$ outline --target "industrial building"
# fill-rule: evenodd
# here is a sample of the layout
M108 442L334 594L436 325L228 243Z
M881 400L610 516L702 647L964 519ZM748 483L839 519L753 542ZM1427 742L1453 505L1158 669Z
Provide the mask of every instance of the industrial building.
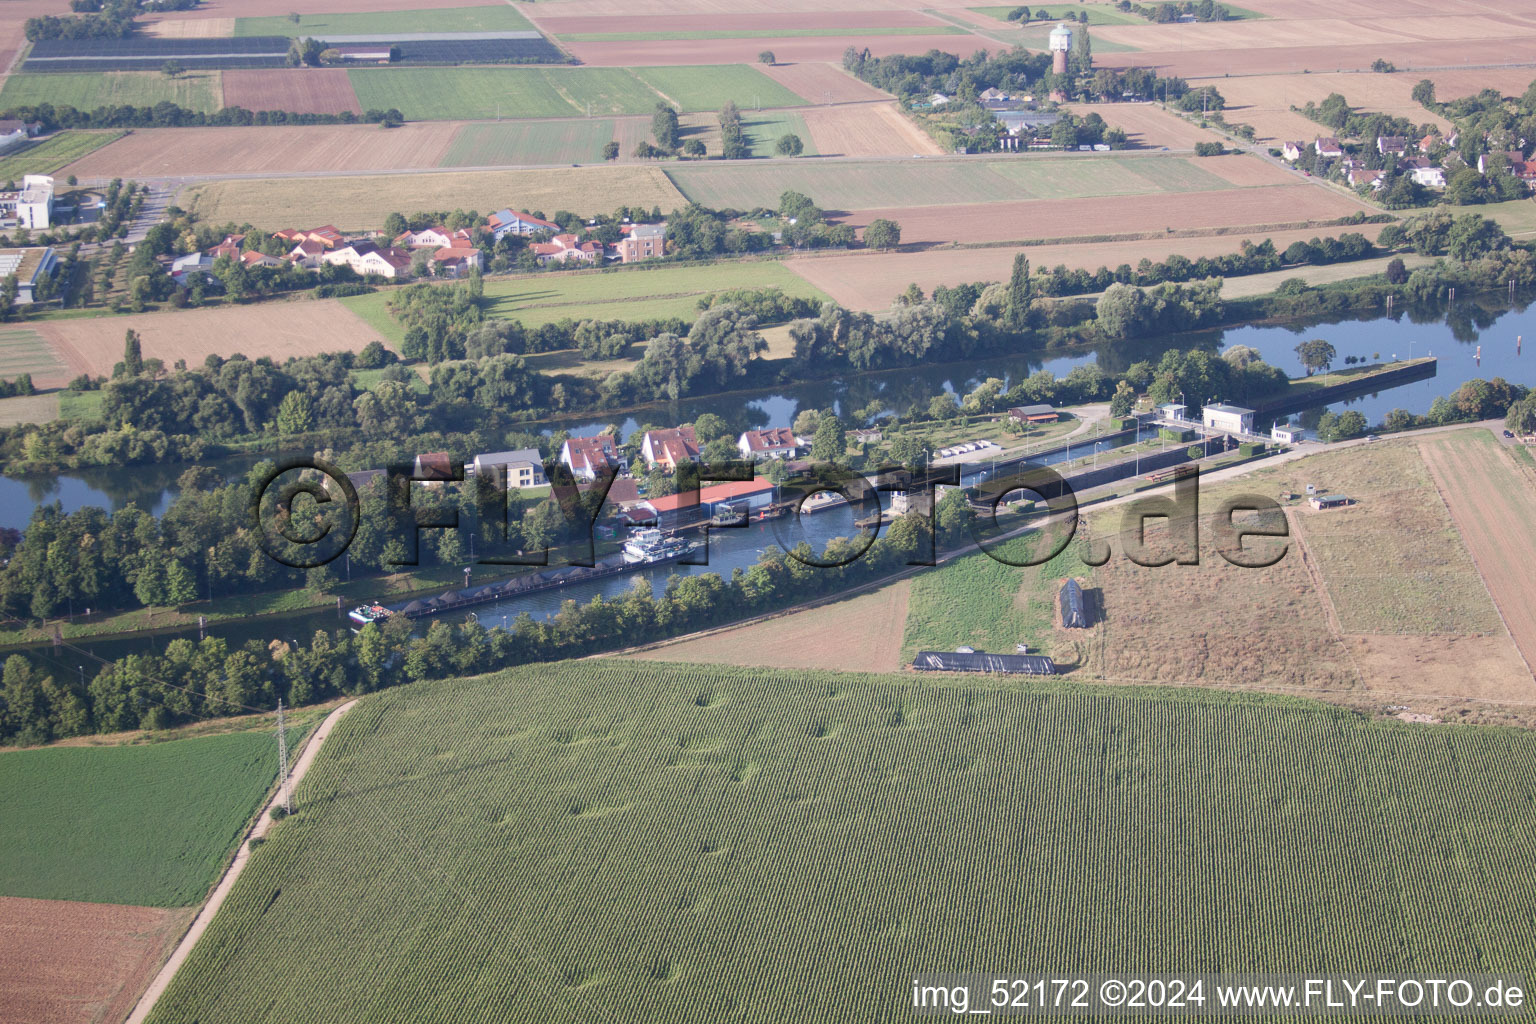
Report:
M1206 428L1231 433L1252 433L1255 410L1217 403L1204 406L1203 412L1203 424Z
M0 248L0 279L14 277L17 284L16 303L29 304L36 301L35 290L40 282L56 272L58 265L56 255L52 247Z
M14 220L17 227L29 229L45 229L50 226L54 203L54 178L44 175L25 175L21 190L0 193L0 220Z
M920 671L971 672L1006 674L1047 675L1057 674L1054 662L1050 657L1039 655L1009 654L991 654L984 652L951 652L921 651L915 656L913 668Z

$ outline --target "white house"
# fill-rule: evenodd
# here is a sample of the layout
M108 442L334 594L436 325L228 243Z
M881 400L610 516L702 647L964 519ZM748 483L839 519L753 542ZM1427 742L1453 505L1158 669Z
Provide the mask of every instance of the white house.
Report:
M648 466L660 466L671 472L675 472L679 464L698 460L700 451L693 425L684 425L678 428L647 431L643 436L640 453Z
M579 480L590 481L605 469L622 467L624 463L611 434L600 434L590 437L568 439L561 447L559 458Z
M1327 158L1336 158L1343 156L1343 148L1338 139L1333 137L1318 137L1313 144L1317 155Z
M1278 443L1289 444L1297 443L1304 439L1305 432L1302 428L1288 424L1284 425L1277 425L1272 428L1271 435L1272 439Z
M789 428L771 428L766 430L749 430L740 435L737 446L743 457L759 461L768 458L793 458L804 445L803 440L796 437Z
M465 466L468 475L477 476L498 466L506 467L508 488L524 488L541 486L547 483L541 455L536 448L480 454L470 463Z
M319 254L317 260L326 264L348 266L360 275L374 275L390 279L408 276L412 256L407 251L397 248L381 248L372 242L356 241L336 250Z
M1294 162L1300 159L1302 153L1307 147L1304 142L1294 141L1287 141L1282 144L1281 150L1283 158L1289 162Z
M1203 410L1203 424L1206 428L1233 433L1252 433L1254 410L1225 404L1216 403L1205 406Z

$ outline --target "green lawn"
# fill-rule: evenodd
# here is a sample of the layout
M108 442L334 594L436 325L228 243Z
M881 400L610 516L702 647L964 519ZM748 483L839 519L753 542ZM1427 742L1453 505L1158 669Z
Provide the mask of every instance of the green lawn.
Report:
M103 421L104 392L100 390L88 391L74 391L65 390L57 392L59 413L59 418L76 422Z
M1536 828L1536 733L1488 726L1418 726L1295 698L1204 690L1087 686L1037 679L765 670L596 659L402 687L369 696L342 721L299 790L300 815L277 824L155 1008L150 1021L686 1022L891 1021L910 1019L911 980L918 972L1015 970L1130 973L1304 971L1405 975L1426 970L1525 973L1536 959L1536 874L1528 869Z
M642 320L665 316L694 317L699 297L715 292L747 288L777 288L789 295L826 300L826 295L778 262L725 262L714 265L621 270L604 273L556 272L511 279L487 279L484 293L491 302L486 314L494 318L519 319L528 326L569 319ZM403 332L387 311L388 291L339 300L395 345L403 341Z
M0 754L0 895L169 907L191 905L203 899L237 839L276 776L276 742L272 731L263 729L135 746L59 747ZM290 735L291 750L300 733Z
M667 176L690 199L709 206L746 209L758 206L775 206L781 193L789 188L804 192L825 208L842 210L1118 195L1231 188L1231 184L1181 158L1106 156L1024 156L998 160L935 160L820 163L813 161L782 161L752 165L697 163L666 165Z
M123 131L65 131L38 142L25 144L0 156L0 182L20 179L26 174L49 174L123 136Z
M817 152L810 132L800 114L784 111L749 111L742 114L743 127L754 157L773 157L778 156L774 146L785 133L797 135L804 145L803 156L815 156Z
M612 119L596 118L535 122L470 124L461 129L441 162L444 167L540 164L566 164L601 160L604 145L615 138L615 125Z
M532 30L533 26L518 12L506 3L486 6L359 13L302 14L296 23L286 16L239 18L235 21L235 37L259 36L324 37L328 33L336 35L362 35L376 33L507 32Z
M751 66L738 64L714 66L642 67L634 69L635 76L685 111L711 111L720 109L727 100L733 100L742 110L809 105L808 101Z
M581 67L576 68L554 68L545 70L550 82L578 113L598 116L624 114L650 114L662 98L642 83L626 68Z
M21 73L7 76L0 92L0 109L43 104L71 106L88 112L102 106L123 105L152 106L165 100L193 110L212 112L222 107L221 75L216 71L192 71L172 80L158 71L76 73Z
M560 41L583 42L686 40L819 37L842 37L854 32L861 36L914 35L928 36L965 34L965 30L957 26L937 25L933 26L904 26L862 27L855 30L839 28L709 30L672 32L658 31L644 32L594 32L563 34L557 37Z

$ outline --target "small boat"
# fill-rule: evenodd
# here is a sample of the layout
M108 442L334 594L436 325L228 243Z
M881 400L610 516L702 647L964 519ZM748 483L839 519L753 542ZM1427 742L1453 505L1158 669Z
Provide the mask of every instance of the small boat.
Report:
M800 510L802 514L810 514L830 508L849 504L848 500L842 493L835 491L819 491L806 498L801 505Z
M758 512L756 518L761 521L779 518L786 515L790 512L791 508L790 504L777 504L763 507Z
M688 552L693 545L678 538L666 535L660 530L653 527L633 531L623 547L623 557L626 564L650 564L677 559Z
M391 610L380 604L373 604L354 608L349 614L349 619L360 627L376 621L381 621L393 614Z
M726 508L715 514L709 521L711 526L722 527L736 526L745 522L747 517L743 512L730 508Z

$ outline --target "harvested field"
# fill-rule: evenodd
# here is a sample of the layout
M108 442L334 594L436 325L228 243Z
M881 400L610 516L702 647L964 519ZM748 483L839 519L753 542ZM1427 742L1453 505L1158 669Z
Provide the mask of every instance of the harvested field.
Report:
M1242 187L1276 185L1293 185L1302 182L1297 174L1250 154L1235 154L1201 159L1199 166L1210 171L1234 185Z
M1148 148L1192 149L1197 142L1221 141L1221 136L1204 129L1155 104L1143 103L1080 103L1068 105L1068 109L1081 116L1096 111L1111 127L1118 127L1125 131L1133 147ZM1221 91L1226 95L1225 84Z
M1162 237L1139 240L1020 247L1004 246L894 253L857 253L804 256L786 261L786 265L846 307L865 310L885 310L907 282L915 282L928 293L938 284L952 286L966 282L1007 280L1014 256L1023 251L1036 266L1064 266L1094 270L1101 266L1115 267L1122 263L1136 264L1143 258L1157 262L1176 252L1194 259L1237 251L1244 239L1261 242L1268 237L1282 250L1295 241L1342 232L1345 228L1315 228L1281 231L1241 230L1232 234L1191 237ZM1243 278L1234 278L1228 286L1235 290L1244 289ZM1301 271L1285 276L1305 276Z
M635 659L798 669L829 669L850 671L893 672L902 668L902 639L907 617L911 581L903 580L874 592L784 616L630 655Z
M236 19L215 17L203 18L178 18L159 15L150 15L139 20L139 24L146 35L164 38L228 38L234 36Z
M1285 465L1278 481L1282 487L1301 494L1306 483L1316 484L1320 492L1343 492L1358 500L1358 505L1321 512L1299 507L1293 519L1325 581L1328 597L1343 633L1439 635L1504 635L1504 629L1476 567L1415 445L1405 441L1390 441L1334 452L1325 464Z
M530 30L531 24L509 4L451 7L386 11L359 11L316 13L303 13L296 24L288 15L270 15L262 17L241 17L236 23L233 35L242 37L265 36L313 37L323 39L331 35L394 34L442 32L509 32Z
M271 231L296 223L333 223L345 231L381 227L390 212L420 209L424 196L431 196L434 208L493 209L497 202L512 202L547 211L565 209L581 214L612 211L617 205L676 208L686 202L662 172L654 167L637 166L438 173L434 174L327 177L304 180L229 181L202 183L182 191L182 205L215 222L248 223Z
M902 114L894 102L804 108L798 112L807 127L816 148L821 154L860 157L896 156L903 157L917 154L942 155L943 151L930 137Z
M1521 96L1536 76L1536 69L1528 67L1513 68L1486 68L1431 72L1419 77L1428 77L1435 83L1437 99L1443 101L1475 94L1485 88L1494 88L1506 95Z
M144 357L161 359L169 368L178 358L199 366L210 353L226 357L240 353L252 359L266 355L281 363L289 357L341 351L358 351L380 337L338 300L270 301L256 305L59 321L39 325L39 332L69 361L73 374L110 375L113 365L122 359L124 331L131 329L141 334Z
M1469 51L1486 55L1482 59L1502 63L1536 64L1536 34L1529 33L1458 42L1437 41L1403 42L1392 44L1286 46L1205 50L1187 49L1132 53L1095 52L1095 66L1156 68L1161 74L1173 74L1194 79L1249 74L1289 74L1324 71L1367 71L1375 59L1382 58L1395 62L1401 73L1417 75L1415 68L1450 68L1465 60ZM1259 26L1276 24L1266 21L1236 24Z
M238 106L252 111L275 110L302 113L340 113L346 111L361 115L362 110L345 69L258 69L226 71L223 76L223 101L225 106Z
M343 171L374 171L434 167L441 163L460 127L450 122L411 123L387 132L370 125L338 125L140 129L64 168L82 178L124 176L129 177ZM254 188L283 188L299 191L320 185L272 181L249 185ZM331 222L327 216L317 223Z
M1154 201L1140 195L1127 195L933 207L892 207L853 211L838 219L861 228L877 217L891 219L902 225L902 243L995 242L1115 235L1120 234L1221 228L1245 224L1265 225L1300 224L1334 219L1355 212L1361 205L1346 196L1309 185L1279 185L1254 188L1158 195Z
M1527 702L1536 697L1530 672L1509 636L1420 636L1352 634L1343 639L1371 689L1403 695L1452 696L1482 700Z
M838 64L815 62L785 62L782 55L775 53L780 62L770 66L762 66L759 70L795 93L814 103L839 103L885 100L891 98L888 94L861 81L845 71Z
M1522 464L1491 435L1480 431L1460 431L1422 442L1420 451L1497 608L1525 660L1527 676L1536 659L1536 585L1530 570L1536 563L1536 494L1529 465Z
M796 62L837 62L847 47L867 48L876 56L922 53L934 48L952 53L968 54L980 49L996 50L999 44L982 36L962 34L936 34L931 36L895 35L851 35L736 39L650 40L584 42L562 42L563 48L584 63L591 66L634 67L653 65L709 65L754 62L761 50L772 50L778 59Z
M194 911L121 905L0 897L0 1024L116 1024L126 1018Z
M0 378L11 379L23 373L31 374L35 387L55 387L64 385L81 371L71 371L71 367L49 343L35 330L28 328L6 328L0 331Z
M388 11L410 11L422 8L422 0L204 0L195 9L164 16L166 20L195 20L267 17L284 17L293 12L304 14L335 13L365 13ZM504 0L453 0L454 7L483 6L499 6Z
M845 30L850 34L861 28L942 28L946 23L916 11L807 11L791 13L758 12L697 15L657 15L585 17L543 16L539 18L540 31L558 36L598 33L651 34L665 33L675 38L684 38L691 32L771 32L775 30L792 31L806 29ZM555 10L565 10L568 5L563 4Z
M23 424L43 424L59 418L60 407L59 392L26 396L17 396L0 399L0 427L8 427Z
M1290 110L1291 106L1303 106L1307 101L1320 102L1331 93L1339 93L1354 107L1406 118L1416 124L1430 123L1447 130L1450 124L1412 100L1410 94L1420 76L1403 74L1364 74L1259 75L1238 77L1222 82L1219 87L1227 102L1226 115L1229 122L1254 125L1260 142L1277 142L1293 139L1308 141L1329 130Z
M69 163L123 136L122 130L105 131L64 131L38 142L23 144L8 151L0 160L0 181L20 181L25 174L50 174Z

